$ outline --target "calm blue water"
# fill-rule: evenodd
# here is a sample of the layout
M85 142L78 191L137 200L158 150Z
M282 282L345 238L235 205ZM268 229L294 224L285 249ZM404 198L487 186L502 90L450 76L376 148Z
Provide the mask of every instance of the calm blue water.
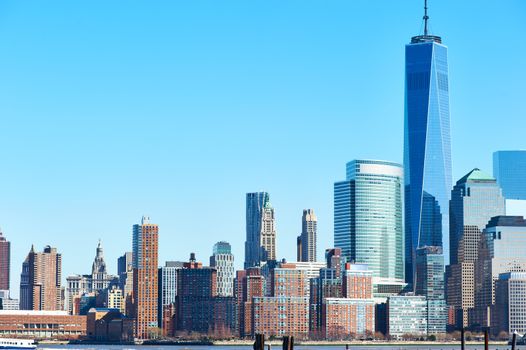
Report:
M37 349L57 349L72 350L76 349L81 350L131 350L135 349L148 350L253 350L252 346L163 346L139 346L125 345L123 346L115 345L43 345ZM369 350L377 348L384 350L425 350L429 349L434 350L460 350L460 344L456 345L450 345L446 346L442 345L431 346L427 345L382 345L373 344L369 345L351 345L348 350ZM294 346L295 350L345 350L345 346L338 345L332 346ZM511 346L499 345L495 346L491 345L489 350L510 350ZM484 345L467 345L466 350L484 350ZM276 345L272 346L272 350L281 350L281 346ZM526 346L517 347L518 350L526 350Z

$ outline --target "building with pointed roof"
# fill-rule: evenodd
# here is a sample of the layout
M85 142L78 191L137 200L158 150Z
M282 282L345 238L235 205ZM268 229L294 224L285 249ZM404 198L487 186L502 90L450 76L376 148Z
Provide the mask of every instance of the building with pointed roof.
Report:
M467 326L471 323L469 314L475 305L475 271L482 231L486 226L492 217L505 214L505 201L500 188L495 179L479 169L475 168L463 177L459 179L451 192L450 209L450 264L446 269L446 292L448 305L453 306L456 313L457 327Z
M2 229L0 227L0 290L9 290L10 286L10 243L3 235Z
M250 267L259 266L263 263L270 260L276 260L276 241L275 218L275 213L271 203L267 192L258 192L254 193L247 193L246 198L246 231L245 254L245 261L244 265L245 269Z
M33 245L23 264L21 277L20 292L20 308L24 310L44 310L49 311L58 310L62 310L63 304L62 300L61 277L61 257L56 248L47 245L42 252L36 252Z
M93 293L96 295L108 290L110 287L119 285L119 280L118 276L108 274L103 252L102 242L99 240L96 250L96 254L92 265L91 274L81 275L74 275L66 277L66 310L70 312L70 314L78 314L81 310L76 306L76 300L79 300L82 295L87 293L89 294Z

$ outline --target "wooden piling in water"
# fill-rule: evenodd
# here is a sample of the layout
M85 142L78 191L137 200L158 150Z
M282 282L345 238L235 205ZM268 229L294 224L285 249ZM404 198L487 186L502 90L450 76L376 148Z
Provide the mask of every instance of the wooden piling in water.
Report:
M515 332L513 332L512 339L512 345L511 350L515 350L516 348L516 339L517 333Z
M485 350L489 350L489 330L487 327L484 332L484 348Z
M292 336L284 336L283 339L283 344L282 349L285 350L293 350L294 346L294 337Z
M255 337L255 341L253 347L254 350L265 350L265 343L264 334L256 334Z
M465 350L465 331L463 326L461 329L461 350Z

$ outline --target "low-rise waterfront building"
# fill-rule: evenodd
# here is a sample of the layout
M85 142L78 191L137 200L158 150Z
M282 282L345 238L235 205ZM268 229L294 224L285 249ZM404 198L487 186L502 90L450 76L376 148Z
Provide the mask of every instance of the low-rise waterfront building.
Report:
M0 310L0 337L11 338L27 338L40 340L44 339L63 340L73 340L80 339L86 336L86 316L74 316L70 315L65 311L45 311L23 310L14 311Z
M281 337L286 335L293 336L298 339L307 339L309 332L309 299L305 297L288 297L282 296L280 297L254 297L252 303L252 334L263 334L267 337Z
M19 310L19 300L10 298L10 295L9 290L0 290L0 310Z
M87 337L88 339L100 342L116 342L114 343L133 340L133 320L124 316L119 309L105 308L91 308L87 314Z
M492 308L494 315L491 326L492 331L497 335L500 331L504 331L510 334L514 332L521 334L526 334L526 272L507 272L499 275L499 278L496 282L496 301L494 307Z
M424 296L404 295L397 296L390 296L387 300L387 310L388 332L389 336L395 339L400 339L404 336L410 335L416 337L423 337L427 335L427 301Z
M375 327L375 305L372 299L331 298L330 298L323 299L322 314L322 337L329 340L339 340L357 338L361 338L374 335Z

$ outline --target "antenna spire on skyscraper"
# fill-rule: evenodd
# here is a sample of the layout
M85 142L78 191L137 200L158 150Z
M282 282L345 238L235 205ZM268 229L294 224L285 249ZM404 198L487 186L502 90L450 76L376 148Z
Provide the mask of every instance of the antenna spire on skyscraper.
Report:
M424 22L424 35L427 36L428 34L428 21L429 17L427 13L428 8L427 5L427 0L424 0L424 18L423 16Z
M442 40L440 36L432 35L430 35L429 26L428 21L429 23L428 8L428 1L424 0L424 14L423 18L424 22L424 33L420 35L415 36L411 38L411 42L412 44L428 42L435 42L441 44Z

